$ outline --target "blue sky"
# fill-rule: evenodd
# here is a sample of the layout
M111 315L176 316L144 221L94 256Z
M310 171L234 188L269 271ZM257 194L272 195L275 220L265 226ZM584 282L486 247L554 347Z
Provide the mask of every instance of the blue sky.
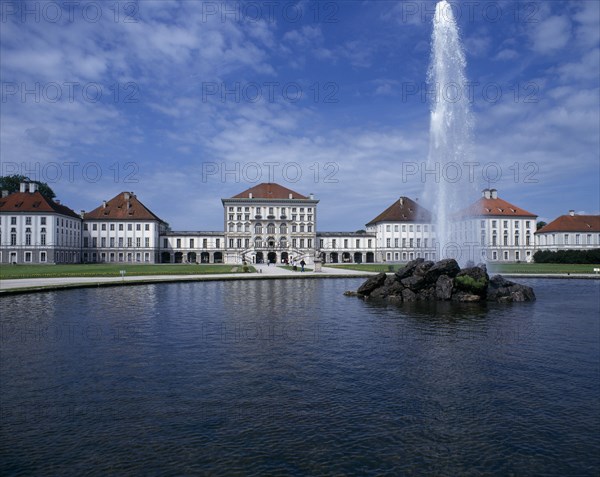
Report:
M302 193L314 193L319 200L319 230L358 230L401 195L419 199L424 191L422 172L427 158L431 96L426 84L434 2L362 1L181 2L161 1L119 2L1 2L1 174L20 173L49 183L62 201L75 210L90 210L122 191L130 190L176 230L223 230L221 197L230 197L259 182L274 181ZM501 197L549 220L569 211L600 213L600 13L598 1L559 2L452 2L466 50L468 84L457 93L471 97L475 120L473 166L463 166L462 174L473 173L477 189L489 185L498 189Z

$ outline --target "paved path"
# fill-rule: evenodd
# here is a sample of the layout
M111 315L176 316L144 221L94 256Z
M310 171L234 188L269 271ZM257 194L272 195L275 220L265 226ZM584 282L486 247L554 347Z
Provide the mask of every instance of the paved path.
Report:
M255 266L257 273L204 274L200 275L161 275L113 277L66 277L19 279L10 279L0 280L0 294L12 291L27 289L33 291L37 290L84 286L98 286L121 283L174 282L179 281L206 281L240 279L302 278L327 278L364 277L374 273L368 272L323 267L323 271L318 273L313 271L301 272L295 272L272 265L261 264Z

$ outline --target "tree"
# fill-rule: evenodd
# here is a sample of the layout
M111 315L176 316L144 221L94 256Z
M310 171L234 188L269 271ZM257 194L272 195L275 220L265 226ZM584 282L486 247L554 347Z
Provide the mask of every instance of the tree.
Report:
M9 193L18 192L20 189L20 183L25 182L30 182L38 184L38 191L45 197L51 200L57 196L47 183L39 181L30 180L28 177L21 175L11 175L9 176L0 176L0 190L9 190Z
M543 221L539 221L536 226L536 230L539 230L547 225L547 223Z

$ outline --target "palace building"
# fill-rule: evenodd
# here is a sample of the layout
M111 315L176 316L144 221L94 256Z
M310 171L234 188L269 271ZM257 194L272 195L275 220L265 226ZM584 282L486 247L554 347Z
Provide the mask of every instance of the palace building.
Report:
M596 215L577 215L574 210L570 210L568 215L562 215L539 230L535 234L538 249L554 251L567 249L576 250L587 250L600 247L600 216Z
M82 217L58 201L49 200L39 192L36 183L21 183L19 192L9 193L3 190L0 200L0 263L24 263L28 264L39 263L78 263L82 260L81 247Z
M312 194L304 195L275 183L262 183L223 200L223 231L172 231L165 222L140 201L133 192L122 192L91 211L78 214L58 201L49 200L40 194L35 183L23 183L18 193L3 192L0 201L0 263L243 263L285 263L293 259L311 264L317 256L326 263L404 262L417 258L436 260L440 256L432 214L415 200L402 196L357 232L318 232L317 225L319 201ZM481 198L465 210L457 214L450 228L456 244L467 244L471 239L477 247L476 256L488 261L513 262L531 260L536 249L582 249L600 246L600 217L570 214L558 218L536 233L536 215L500 198L495 189L485 189Z

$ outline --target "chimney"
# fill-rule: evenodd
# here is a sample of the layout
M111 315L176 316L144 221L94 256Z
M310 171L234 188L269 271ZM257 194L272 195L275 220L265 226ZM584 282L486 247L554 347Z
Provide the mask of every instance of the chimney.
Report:
M402 205L403 207L404 200L403 202L403 197L400 197L399 202L401 207Z
M573 217L574 215L575 217L575 211L573 210L569 210L569 215Z
M81 209L83 210L80 210L80 217L83 219L85 215L85 210Z
M125 200L128 201L130 198L130 194L129 192L125 192L124 195Z
M58 205L62 204L60 203L62 202L58 199L54 199L54 202Z
M293 194L291 193L289 193L289 199L293 199Z
M24 182L20 183L20 192L23 193L27 191L27 188L28 184Z
M9 191L7 190L2 190L1 193L1 197L4 198L8 196L9 195Z
M38 184L33 182L31 182L27 185L29 185L29 192L31 193L35 193L38 189Z
M486 199L490 199L491 198L491 194L489 189L484 189L482 192L482 197Z
M252 199L253 197L253 193L250 192L249 194L249 198Z
M498 198L498 194L496 189L491 189L490 192L491 195L491 199L496 199Z
M311 193L309 194L310 200L314 200L314 193Z
M103 208L106 208L107 206L107 202L105 199L103 202Z

